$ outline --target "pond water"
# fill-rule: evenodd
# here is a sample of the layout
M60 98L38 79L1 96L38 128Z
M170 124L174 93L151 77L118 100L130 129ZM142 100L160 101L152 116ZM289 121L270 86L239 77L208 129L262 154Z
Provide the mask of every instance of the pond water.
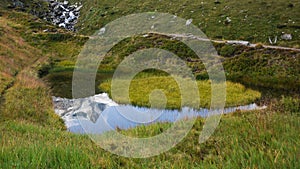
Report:
M75 133L86 134L100 134L109 131L118 129L127 129L143 125L148 125L159 122L174 122L181 119L197 117L201 117L206 118L209 114L210 110L205 108L198 110L188 108L184 108L181 110L164 110L141 107L137 107L129 105L120 105L110 99L106 93L102 93L89 98L75 99L64 99L66 98L53 97L53 102L55 107L55 111L65 122L68 131ZM260 107L255 104L250 104L250 105L226 108L224 109L223 113L226 114L234 112L237 110L251 110L262 109L266 107ZM218 113L221 113L221 110L217 110Z

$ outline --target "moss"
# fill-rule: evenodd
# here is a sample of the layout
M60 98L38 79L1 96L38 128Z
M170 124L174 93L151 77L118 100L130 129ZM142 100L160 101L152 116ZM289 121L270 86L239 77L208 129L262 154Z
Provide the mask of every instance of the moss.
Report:
M155 90L161 90L165 94L167 102L166 103L166 107L170 109L176 109L181 108L181 105L185 106L189 106L195 108L200 108L198 107L194 107L196 99L194 98L198 95L189 90L193 87L188 82L187 84L188 80L183 80L186 84L180 88L175 80L170 77L165 76L159 77L156 76L143 78L137 75L136 79L132 80L129 87L129 95L130 101L126 100L127 96L126 95L124 99L121 94L112 97L117 102L123 104L133 104L138 106L151 107L150 96L151 92ZM226 87L227 85L226 94L227 92L226 101L226 106L230 107L231 106L244 105L252 103L261 97L261 94L258 92L250 89L246 89L243 85L231 82L227 82ZM200 107L210 107L211 97L211 84L208 80L206 81L197 81L200 99ZM100 89L108 93L112 96L111 93L111 81L105 82L100 85ZM182 92L189 93L189 96L192 100L187 99L182 101ZM114 79L114 83L124 84L124 80L118 80ZM113 92L118 92L122 88L115 88ZM161 104L164 101L160 101Z

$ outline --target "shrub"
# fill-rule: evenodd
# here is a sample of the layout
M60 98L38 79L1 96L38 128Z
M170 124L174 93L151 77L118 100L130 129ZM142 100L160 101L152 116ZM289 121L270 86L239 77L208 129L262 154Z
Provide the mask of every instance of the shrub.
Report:
M67 34L57 33L55 34L47 34L47 36L48 40L56 42L64 41L70 39L74 37L70 34Z
M236 49L236 47L231 45L225 45L221 48L220 53L220 55L225 57L229 57L234 56Z
M202 74L198 74L196 77L196 80L208 80L209 79L209 75L206 73L200 73Z
M38 76L41 78L49 74L50 69L51 71L52 66L49 64L43 64L38 70Z
M281 112L286 113L294 114L299 115L300 115L300 100L299 98L287 97L282 96L281 100L279 101L278 108Z

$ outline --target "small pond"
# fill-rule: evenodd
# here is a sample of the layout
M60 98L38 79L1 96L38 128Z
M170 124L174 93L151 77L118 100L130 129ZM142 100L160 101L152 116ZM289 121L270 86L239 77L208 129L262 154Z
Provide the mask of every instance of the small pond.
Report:
M55 107L55 111L65 122L66 126L70 132L84 134L100 134L109 131L117 129L127 129L143 125L148 125L159 122L174 122L181 119L196 117L202 117L204 118L208 116L210 109L205 109L195 110L188 108L184 108L181 110L164 110L154 109L142 107L137 107L129 105L119 105L108 97L108 94L102 93L89 98L77 99L69 99L57 97L53 97L53 102ZM266 107L260 107L255 104L250 104L250 105L226 108L224 109L223 113L226 114L234 112L237 110L251 110L262 109Z

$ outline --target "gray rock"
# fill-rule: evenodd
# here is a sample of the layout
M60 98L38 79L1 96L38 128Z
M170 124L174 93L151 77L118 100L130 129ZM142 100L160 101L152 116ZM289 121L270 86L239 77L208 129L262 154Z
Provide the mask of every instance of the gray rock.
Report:
M69 3L68 1L64 1L63 3L66 7Z
M193 19L190 19L186 21L186 26L189 26L191 23L192 25Z
M82 5L78 5L77 3L73 5L70 5L69 1L58 2L53 0L45 0L50 3L49 4L48 6L49 8L49 12L47 12L43 18L48 21L54 24L54 25L58 25L59 27L63 27L71 31L75 31L75 26L80 15L80 10L82 7Z
M64 23L60 23L59 26L60 27L66 28L66 24Z
M106 32L106 28L104 27L102 28L101 28L98 34L101 35L102 35Z
M230 24L232 21L230 17L226 17L225 24Z
M291 34L283 34L281 37L281 39L286 40L292 40L293 38Z
M74 10L76 11L80 11L80 10L83 6L82 5L78 7Z

